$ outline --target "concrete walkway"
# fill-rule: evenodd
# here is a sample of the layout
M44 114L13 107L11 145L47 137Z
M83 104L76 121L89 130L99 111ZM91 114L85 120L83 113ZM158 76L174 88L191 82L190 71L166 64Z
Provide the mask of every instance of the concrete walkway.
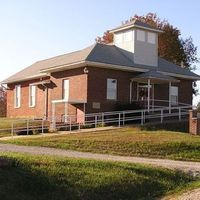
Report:
M133 157L118 156L112 155L102 154L92 153L82 152L67 150L58 149L45 147L22 146L21 146L9 144L0 144L0 152L13 152L26 153L36 155L47 155L58 156L67 157L78 158L93 159L97 160L114 161L126 162L133 163L146 164L154 166L167 168L171 169L175 169L183 171L188 172L196 176L196 175L200 175L200 162L195 162L177 161L165 159L153 159L151 158Z
M86 133L94 132L107 131L114 130L122 128L122 127L111 126L108 126L104 127L90 128L77 130L69 131L59 131L55 133L49 133L34 135L18 135L2 137L0 139L1 140L3 141L13 139L29 138L38 138L45 137L58 136L71 134Z

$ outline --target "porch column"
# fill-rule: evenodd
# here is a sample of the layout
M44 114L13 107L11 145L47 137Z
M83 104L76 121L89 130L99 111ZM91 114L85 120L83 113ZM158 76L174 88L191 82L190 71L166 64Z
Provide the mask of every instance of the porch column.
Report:
M171 114L171 82L169 82L169 114Z
M130 105L132 102L132 90L133 80L130 80Z
M65 124L67 122L68 112L68 102L65 102L64 105L64 111L65 109L64 116L65 114L64 119Z
M55 110L55 103L52 103L52 121L51 119L52 123L52 129L55 130L56 128L56 123Z
M148 113L150 110L150 79L148 79L148 100L147 98L148 102Z
M86 107L84 102L83 106L84 118L84 122L83 122L85 126L85 115Z

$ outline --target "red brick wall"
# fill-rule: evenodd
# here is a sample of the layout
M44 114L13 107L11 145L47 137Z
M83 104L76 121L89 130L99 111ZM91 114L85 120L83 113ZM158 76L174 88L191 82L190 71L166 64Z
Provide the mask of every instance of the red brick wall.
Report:
M83 68L73 69L60 72L56 72L51 74L51 83L48 90L48 116L51 116L52 106L52 100L62 100L62 87L64 79L69 79L70 88L69 95L71 100L84 100L88 102L86 106L86 113L95 112L110 111L115 110L117 103L129 103L130 93L130 79L137 75L137 73L113 70L109 69L90 67L88 67L89 74L85 74ZM42 87L37 87L37 94L36 107L32 108L29 107L29 84L40 80L33 80L31 81L26 81L21 83L22 88L21 89L21 107L16 109L14 107L14 90L15 84L10 84L9 86L12 90L8 90L8 94L7 117L43 117L45 114L45 93ZM185 103L192 104L192 81L185 80L181 80L178 84L179 88L179 102ZM107 78L117 79L117 101L107 100L106 96ZM158 99L168 100L169 91L168 84L161 84L159 85L155 85L155 98ZM83 111L83 105L79 104L75 105L69 105L69 114L76 114L77 108ZM64 104L56 105L56 115L64 115ZM132 99L136 99L137 89L137 83L133 82ZM92 106L94 102L100 102L100 109L94 109Z
M172 86L178 86L178 102L192 105L192 81L190 80L185 80L181 79L179 83L172 83ZM169 100L169 85L168 83L166 84L155 84L154 87L154 95L155 99L162 100Z
M36 106L34 107L29 107L29 84L40 81L39 79L35 80L25 81L23 82L14 84L10 84L7 86L11 89L7 90L7 117L21 118L32 117L44 117L45 113L45 98L44 87L37 87L36 90ZM20 108L14 108L14 101L15 85L21 85L21 104Z
M100 68L91 67L87 69L89 70L88 77L88 97L87 112L95 112L110 111L115 110L117 102L118 103L129 103L130 99L130 79L134 77L137 74L135 73L115 70ZM108 100L106 99L107 91L107 78L116 79L117 81L117 101L113 100ZM96 109L92 108L92 102L96 102L100 103L100 109ZM133 83L133 98L136 98L136 83Z
M78 69L73 69L60 72L56 72L51 74L52 87L49 91L49 106L48 104L49 110L49 116L51 116L52 106L51 101L54 100L59 100L63 99L63 80L68 79L69 81L69 88L70 86L69 92L69 96L70 100L88 101L87 100L87 74L84 73L84 68L76 68ZM68 105L68 114L75 115L76 115L77 110L80 106L83 110L83 106L78 104L76 105ZM65 106L63 102L61 105L57 104L56 107L56 116L60 116L65 114Z
M190 110L189 113L189 133L195 135L200 135L200 119L198 115L197 110Z

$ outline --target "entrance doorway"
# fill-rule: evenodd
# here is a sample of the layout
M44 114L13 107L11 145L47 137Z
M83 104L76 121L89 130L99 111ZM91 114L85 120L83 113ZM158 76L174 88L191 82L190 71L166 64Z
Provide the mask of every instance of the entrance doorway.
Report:
M148 105L148 85L144 83L138 83L137 86L137 100L140 104L142 106L146 108ZM150 85L150 106L153 107L154 105L154 85L152 85L154 84Z

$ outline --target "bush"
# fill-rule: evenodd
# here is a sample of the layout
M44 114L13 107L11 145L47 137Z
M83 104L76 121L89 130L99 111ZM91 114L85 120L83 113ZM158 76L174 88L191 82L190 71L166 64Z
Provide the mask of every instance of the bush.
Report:
M189 131L189 122L187 121L183 121L177 122L178 121L174 122L167 122L160 124L162 123L148 124L143 124L145 125L141 126L141 130L153 131L160 130L164 130L180 132L184 132L188 133Z
M132 102L134 103L129 104L131 103L125 103L127 104L121 103L117 103L115 107L116 112L117 111L132 110L137 110L144 109L136 102Z

